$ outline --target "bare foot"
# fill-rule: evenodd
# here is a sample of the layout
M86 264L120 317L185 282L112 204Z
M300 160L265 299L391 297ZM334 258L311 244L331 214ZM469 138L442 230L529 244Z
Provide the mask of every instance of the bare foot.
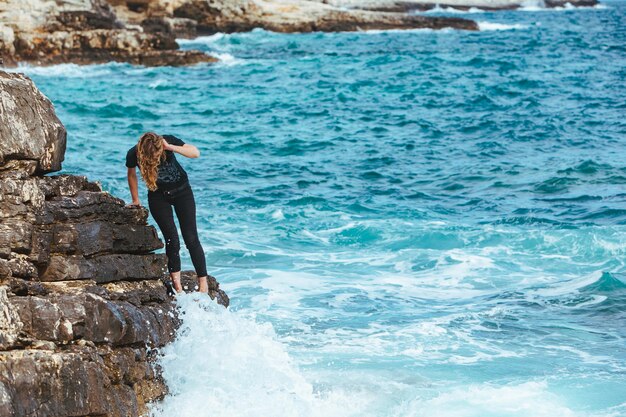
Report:
M183 291L182 285L180 279L180 271L178 272L170 273L174 287L177 293L182 293Z
M199 287L198 292L204 293L208 293L208 287L207 276L203 276L205 277L198 277L198 283Z

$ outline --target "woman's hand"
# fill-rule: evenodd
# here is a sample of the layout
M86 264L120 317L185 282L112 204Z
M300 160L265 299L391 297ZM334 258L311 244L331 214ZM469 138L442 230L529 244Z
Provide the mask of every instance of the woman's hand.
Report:
M164 139L162 139L163 143L163 146L164 150L168 151L172 151L174 150L170 144Z
M128 208L140 208L142 207L140 202L137 200L138 201L133 201L125 206Z

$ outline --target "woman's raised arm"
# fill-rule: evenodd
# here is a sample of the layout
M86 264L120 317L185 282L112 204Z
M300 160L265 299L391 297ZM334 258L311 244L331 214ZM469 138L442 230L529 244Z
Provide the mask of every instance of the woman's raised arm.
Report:
M193 145L186 143L181 146L169 144L164 138L163 141L163 145L165 150L169 150L180 154L186 157L191 158L198 158L200 155L198 148Z

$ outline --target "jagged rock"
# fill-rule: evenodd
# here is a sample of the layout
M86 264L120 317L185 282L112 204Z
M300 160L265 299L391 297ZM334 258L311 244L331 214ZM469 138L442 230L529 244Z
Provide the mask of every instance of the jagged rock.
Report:
M23 330L35 339L59 342L66 342L73 339L73 332L71 323L63 317L61 310L49 300L45 298L33 296L28 296L24 297L12 297L10 301L12 305L14 305L23 324Z
M39 350L17 350L6 352L0 352L0 415L5 416L66 416L109 415L113 408L107 397L106 382L102 359L94 350L84 349L76 352L58 352Z
M52 197L73 196L83 190L97 192L101 192L102 190L101 185L96 182L89 182L85 176L61 174L62 175L40 177L42 178L38 185L43 192L46 199L51 199Z
M4 72L0 72L0 136L2 143L0 150L0 165L11 159L28 159L37 161L36 172L40 174L53 171L59 170L63 159L66 145L66 131L54 112L51 102L37 89L29 78L21 74L11 74ZM26 136L29 140L25 141Z
M31 251L31 239L33 231L33 227L32 223L18 219L12 219L10 218L0 223L0 246L1 250L9 248L9 250L20 253L26 253Z
M30 262L27 255L11 252L8 260L6 264L9 268L11 272L11 276L16 277L27 279L33 279L38 277L38 271L36 265Z

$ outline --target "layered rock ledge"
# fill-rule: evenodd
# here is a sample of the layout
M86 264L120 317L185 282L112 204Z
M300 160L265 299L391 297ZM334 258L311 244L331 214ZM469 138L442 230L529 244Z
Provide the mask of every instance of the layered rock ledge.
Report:
M162 282L166 274L166 255L153 252L163 247L155 228L147 223L148 211L143 208L128 208L123 201L102 190L100 184L76 175L43 175L59 170L64 157L66 133L49 100L41 94L27 76L0 72L0 415L9 417L28 416L137 416L146 412L146 403L163 397L167 390L153 361L159 348L172 341L179 322L175 305ZM210 295L224 305L228 305L228 298L215 279L210 278ZM192 271L184 271L186 282L196 278Z
M278 32L355 31L376 29L453 28L467 30L478 30L477 24L470 20L458 18L415 16L400 10L373 7L368 10L338 6L319 1L302 0L44 0L0 0L0 54L5 66L14 66L21 62L46 65L72 62L82 64L116 61L147 65L185 65L217 60L201 51L180 50L175 38L188 38L220 32L228 33L248 31L257 28Z

